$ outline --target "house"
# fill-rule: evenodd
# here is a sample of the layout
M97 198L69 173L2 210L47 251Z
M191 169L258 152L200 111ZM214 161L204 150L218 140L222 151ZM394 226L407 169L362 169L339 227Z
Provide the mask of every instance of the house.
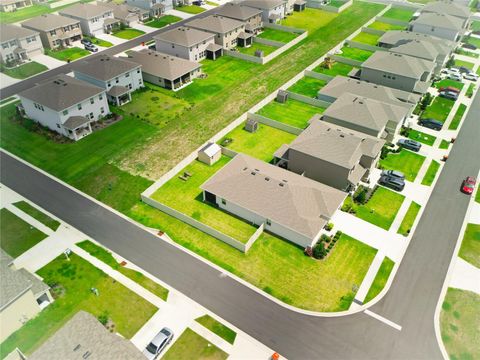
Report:
M218 15L245 23L245 31L249 33L257 34L263 26L262 19L262 10L253 8L237 3L228 2L228 3L215 9L215 13Z
M389 141L398 133L408 114L408 109L403 107L386 103L369 98L349 93L345 93L338 97L336 101L325 110L322 115L322 120L346 128L375 137L385 139Z
M39 33L35 31L10 24L0 24L0 61L3 63L19 63L28 60L37 55L43 54L44 50Z
M0 333L0 342L2 342L10 335L24 325L24 323L33 318L50 303L54 301L49 291L49 286L44 283L35 275L23 268L17 270L13 263L13 258L9 256L6 252L0 249L0 321L2 325Z
M425 34L452 41L457 42L461 39L465 31L464 26L464 21L460 18L444 14L432 13L424 13L422 12L417 19L411 21L408 30L411 31Z
M129 60L142 66L143 79L148 82L165 88L171 90L177 90L191 83L193 79L197 77L200 73L201 64L197 62L192 61L146 49L138 51L131 51L129 54Z
M192 61L200 61L206 58L215 60L223 54L222 46L215 43L215 35L211 33L187 27L181 26L154 36L156 51Z
M221 148L218 144L214 143L209 143L206 145L199 151L198 156L198 160L208 165L212 165L218 161L221 157L222 153Z
M383 51L377 51L361 64L360 80L366 81L385 86L405 91L412 92L419 94L424 94L430 85L433 72L436 66L436 62L429 61L406 55Z
M412 112L415 105L417 104L421 97L420 95L375 84L343 76L336 76L321 89L319 91L317 95L317 99L332 103L339 97L346 92L364 97L366 97L389 104L406 108L408 113Z
M78 41L82 39L82 32L79 21L65 16L50 14L43 14L21 23L22 27L36 31L40 33L40 37L44 48L53 49L71 46L73 42Z
M437 1L425 4L425 5L421 10L422 13L430 13L445 14L451 16L458 17L464 21L464 28L468 27L471 14L470 10L468 6L462 5L457 2L445 0L440 0L442 1Z
M3 12L11 12L16 11L20 9L22 9L26 7L32 6L33 4L32 0L1 0L0 3L0 11Z
M143 9L125 4L120 4L109 2L102 5L110 8L113 12L114 19L118 20L120 22L124 25L128 27L132 26L140 22L144 22L150 19L151 15L149 10Z
M76 141L88 135L92 132L91 123L95 122L110 113L105 89L85 82L63 74L61 74L40 83L18 94L21 101L21 105L26 116L46 127Z
M344 192L284 169L243 154L238 154L201 186L204 201L208 202L255 225L264 225L264 229L296 244L302 247L312 246L320 237L320 232L341 205L346 195Z
M126 0L126 3L131 6L141 8L149 11L152 17L157 17L163 15L166 11L174 9L172 0Z
M424 54L420 54L419 51L420 47L415 45L407 45L414 41L418 41L422 43L427 43L431 45L430 49L431 55L426 55L432 58L435 51L437 54L436 59L431 61L435 61L437 64L435 71L444 66L445 64L451 56L453 51L456 46L455 42L420 33L402 30L388 31L381 36L378 42L378 46L390 49L394 48L394 52L404 52L408 55L406 52L410 52L413 56L426 59Z
M384 140L346 128L318 120L321 115L317 115L310 122L309 126L289 145L282 146L275 154L275 161L278 165L296 173L340 190L347 191L354 189L360 181L367 181L372 170L378 162L381 150L385 142Z
M59 11L60 15L79 21L81 29L83 34L89 36L96 36L99 34L107 33L111 32L116 23L118 26L118 22L111 22L114 18L112 9L101 5L97 5L90 3L78 3ZM111 19L110 20L106 22L107 19Z
M265 23L276 23L285 17L287 12L286 7L286 1L282 0L244 0L239 4L263 11L262 12L262 21Z
M112 359L121 360L144 360L145 356L128 340L108 330L98 321L96 317L87 312L80 310L28 357L28 360L52 360L56 359L83 360L87 359L96 360Z
M237 45L245 47L252 45L252 34L245 32L245 23L237 20L217 15L211 15L203 18L197 18L186 23L186 26L192 28L211 33L215 35L215 43L219 45L224 49L231 49L236 47Z
M89 58L85 60L78 62L74 70L74 74L75 78L105 89L108 101L118 106L122 105L130 101L132 92L144 87L142 75L141 65L123 58L114 57L107 55L100 55L98 56Z

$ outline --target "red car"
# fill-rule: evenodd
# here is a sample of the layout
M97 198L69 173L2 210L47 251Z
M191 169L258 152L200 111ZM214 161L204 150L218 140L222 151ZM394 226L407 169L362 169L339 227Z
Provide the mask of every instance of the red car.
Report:
M463 193L470 195L472 194L475 188L476 183L476 179L473 177L468 176L465 180L463 180L461 189Z
M459 94L461 90L457 88L450 86L446 86L448 87L441 87L439 90L443 92L449 91L454 92L458 94Z

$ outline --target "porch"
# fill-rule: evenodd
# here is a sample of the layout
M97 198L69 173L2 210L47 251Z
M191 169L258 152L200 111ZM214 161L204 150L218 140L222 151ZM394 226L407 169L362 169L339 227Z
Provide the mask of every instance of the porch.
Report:
M121 106L131 101L131 96L130 91L127 87L123 86L113 86L107 93L107 98L109 102L117 106Z
M237 40L237 45L241 47L249 47L252 45L253 41L253 35L249 33L245 32L241 32L238 37Z
M121 21L115 18L106 18L104 22L104 32L106 33L110 33L119 28L121 23Z
M67 136L73 140L77 141L86 136L92 133L92 129L91 127L90 120L85 117L81 116L70 116L67 120L63 125L63 127L66 131L68 135Z
M214 60L215 60L223 55L223 50L222 46L214 43L210 44L209 44L206 49L206 55L207 59Z
M176 79L171 80L169 79L164 79L164 82L165 88L170 90L177 91L184 87L188 85L192 82L191 74L189 73L188 73Z

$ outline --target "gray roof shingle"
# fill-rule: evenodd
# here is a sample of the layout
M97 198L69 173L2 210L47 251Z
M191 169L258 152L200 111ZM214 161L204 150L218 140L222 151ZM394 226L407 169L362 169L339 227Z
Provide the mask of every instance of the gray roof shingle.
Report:
M2 310L18 297L27 291L32 288L32 283L29 279L25 277L23 273L11 268L10 265L13 260L4 250L0 249L0 297L0 310Z
M113 57L108 55L100 55L94 57L88 58L82 61L77 62L77 66L74 72L79 72L102 81L107 81L125 73L134 70L140 66L136 63L124 58Z
M241 4L247 6L248 6L255 8L268 10L266 9L272 9L278 6L282 5L286 3L286 1L282 0L245 0L240 3Z
M224 34L231 31L235 30L245 25L243 22L230 18L217 15L212 15L202 18L197 18L187 23L186 22L186 26L214 33L219 33Z
M37 32L29 29L14 25L10 24L0 24L0 42L6 42L10 40L19 39L21 39L30 36L36 35L39 33Z
M437 1L426 4L421 11L425 13L430 12L449 15L458 17L466 19L470 17L471 13L468 7L451 1Z
M429 35L415 32L403 30L395 30L393 31L389 31L383 34L379 40L379 43L386 44L392 46L398 46L406 43L413 40L426 41L433 45L438 52L440 54L444 56L449 55L455 46L455 43L449 40L437 38Z
M452 16L444 14L432 13L421 13L418 18L410 22L413 25L418 24L448 29L458 31L462 30L463 26L463 20L457 17Z
M420 79L425 72L432 72L436 65L434 62L421 59L406 55L382 51L377 51L360 66L363 68L367 68L399 75L416 79Z
M238 20L245 21L249 19L254 16L261 14L262 12L261 10L252 8L247 6L230 2L226 4L215 9L216 14Z
M95 17L102 16L106 13L112 12L112 9L101 5L97 5L90 3L78 3L73 5L59 11L59 14L71 17L85 19L90 19Z
M163 41L188 47L196 45L204 41L210 40L214 38L214 34L196 29L181 26L176 28L154 36L154 39Z
M40 31L48 31L53 30L58 28L75 24L79 24L79 21L68 17L59 15L51 14L45 14L38 16L26 21L22 22L21 25L25 27Z

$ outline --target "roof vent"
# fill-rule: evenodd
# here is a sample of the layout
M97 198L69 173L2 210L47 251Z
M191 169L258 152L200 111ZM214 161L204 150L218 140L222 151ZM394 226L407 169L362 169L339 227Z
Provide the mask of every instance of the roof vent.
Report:
M284 183L288 183L288 181L284 179L282 180Z
M279 183L280 188L281 187L284 187L284 183Z
M251 175L256 175L256 172L255 171L251 171Z
M340 134L340 137L343 138L345 137L344 134Z
M270 178L269 177L265 177L266 182L267 181L270 181Z
M82 357L83 359L87 359L92 353L89 351L88 351L84 353Z
M244 167L243 170L244 171L248 169L248 167Z
M74 351L76 351L80 349L81 345L79 344L75 346L73 350Z

